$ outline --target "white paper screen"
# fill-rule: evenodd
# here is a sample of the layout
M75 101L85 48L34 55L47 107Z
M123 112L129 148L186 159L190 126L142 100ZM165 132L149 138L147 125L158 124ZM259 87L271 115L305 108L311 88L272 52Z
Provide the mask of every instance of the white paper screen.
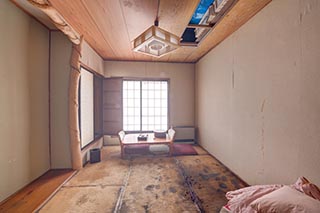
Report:
M81 68L80 89L80 120L81 142L81 146L83 147L85 146L94 140L94 75L83 68Z

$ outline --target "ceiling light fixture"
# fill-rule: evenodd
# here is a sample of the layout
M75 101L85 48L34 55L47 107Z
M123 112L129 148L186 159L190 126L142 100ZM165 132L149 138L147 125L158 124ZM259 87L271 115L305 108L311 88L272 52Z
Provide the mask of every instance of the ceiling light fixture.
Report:
M153 26L152 26L145 31L135 39L134 38L133 46L134 44L133 50L139 53L141 53L149 55L156 57L160 57L166 54L179 48L180 44L180 37L177 36L173 34L158 27L159 23L158 17L159 5L159 1L161 0L158 0L158 6L156 19Z

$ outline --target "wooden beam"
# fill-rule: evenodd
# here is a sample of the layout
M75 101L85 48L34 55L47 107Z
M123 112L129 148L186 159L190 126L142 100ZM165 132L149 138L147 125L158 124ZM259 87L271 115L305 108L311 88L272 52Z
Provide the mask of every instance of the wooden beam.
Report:
M213 25L209 25L197 24L188 24L188 27L191 28L212 28Z

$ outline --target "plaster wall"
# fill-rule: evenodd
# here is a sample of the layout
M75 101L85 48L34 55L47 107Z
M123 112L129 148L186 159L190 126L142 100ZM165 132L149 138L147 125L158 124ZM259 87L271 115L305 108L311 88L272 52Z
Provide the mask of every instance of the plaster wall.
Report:
M70 60L71 56L72 44L64 34L58 31L51 31L50 66L50 109L51 115L50 119L51 125L51 161L53 169L60 168L71 168L71 153L70 148L69 125L68 102L69 79L70 69Z
M166 78L170 79L169 88L169 126L194 126L194 64L182 63L137 62L113 61L105 61L104 66L104 73L106 77L123 77L146 78Z
M102 58L90 47L86 41L83 41L82 46L82 53L81 62L89 67L98 73L102 75L104 75L104 62Z
M282 183L287 184L292 183L300 176L304 176L320 186L320 168L318 164L320 160L320 70L320 2L316 0L274 0L248 22L237 31L211 51L196 64L196 122L199 129L199 140L200 144L242 178L250 184Z
M0 202L21 188L47 171L50 167L49 152L49 90L48 86L49 46L49 31L36 21L19 9L9 1L0 1L0 29L5 30L0 33L0 83L1 87L0 92L0 187Z
M51 68L50 72L51 86L50 94L51 112L51 150L52 168L71 168L71 153L70 146L69 125L68 102L68 97L70 68L70 63L72 48L72 44L64 34L54 30L51 34ZM103 60L84 40L82 44L81 61L82 63L99 73L103 75ZM83 150L82 155L86 154L89 150Z

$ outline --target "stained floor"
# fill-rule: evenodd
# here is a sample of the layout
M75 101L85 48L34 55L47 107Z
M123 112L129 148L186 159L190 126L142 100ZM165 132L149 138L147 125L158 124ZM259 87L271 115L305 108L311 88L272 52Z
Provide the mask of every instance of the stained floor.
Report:
M225 167L200 147L195 147L199 155L191 156L168 157L164 155L132 156L126 159L120 159L120 146L107 146L102 149L102 162L93 164L87 164L85 168L80 171L58 191L56 195L39 211L42 212L112 212L121 212L125 213L130 212L146 212L150 213L157 212L164 212L168 213L181 212L219 212L221 207L226 203L225 192L246 186Z

